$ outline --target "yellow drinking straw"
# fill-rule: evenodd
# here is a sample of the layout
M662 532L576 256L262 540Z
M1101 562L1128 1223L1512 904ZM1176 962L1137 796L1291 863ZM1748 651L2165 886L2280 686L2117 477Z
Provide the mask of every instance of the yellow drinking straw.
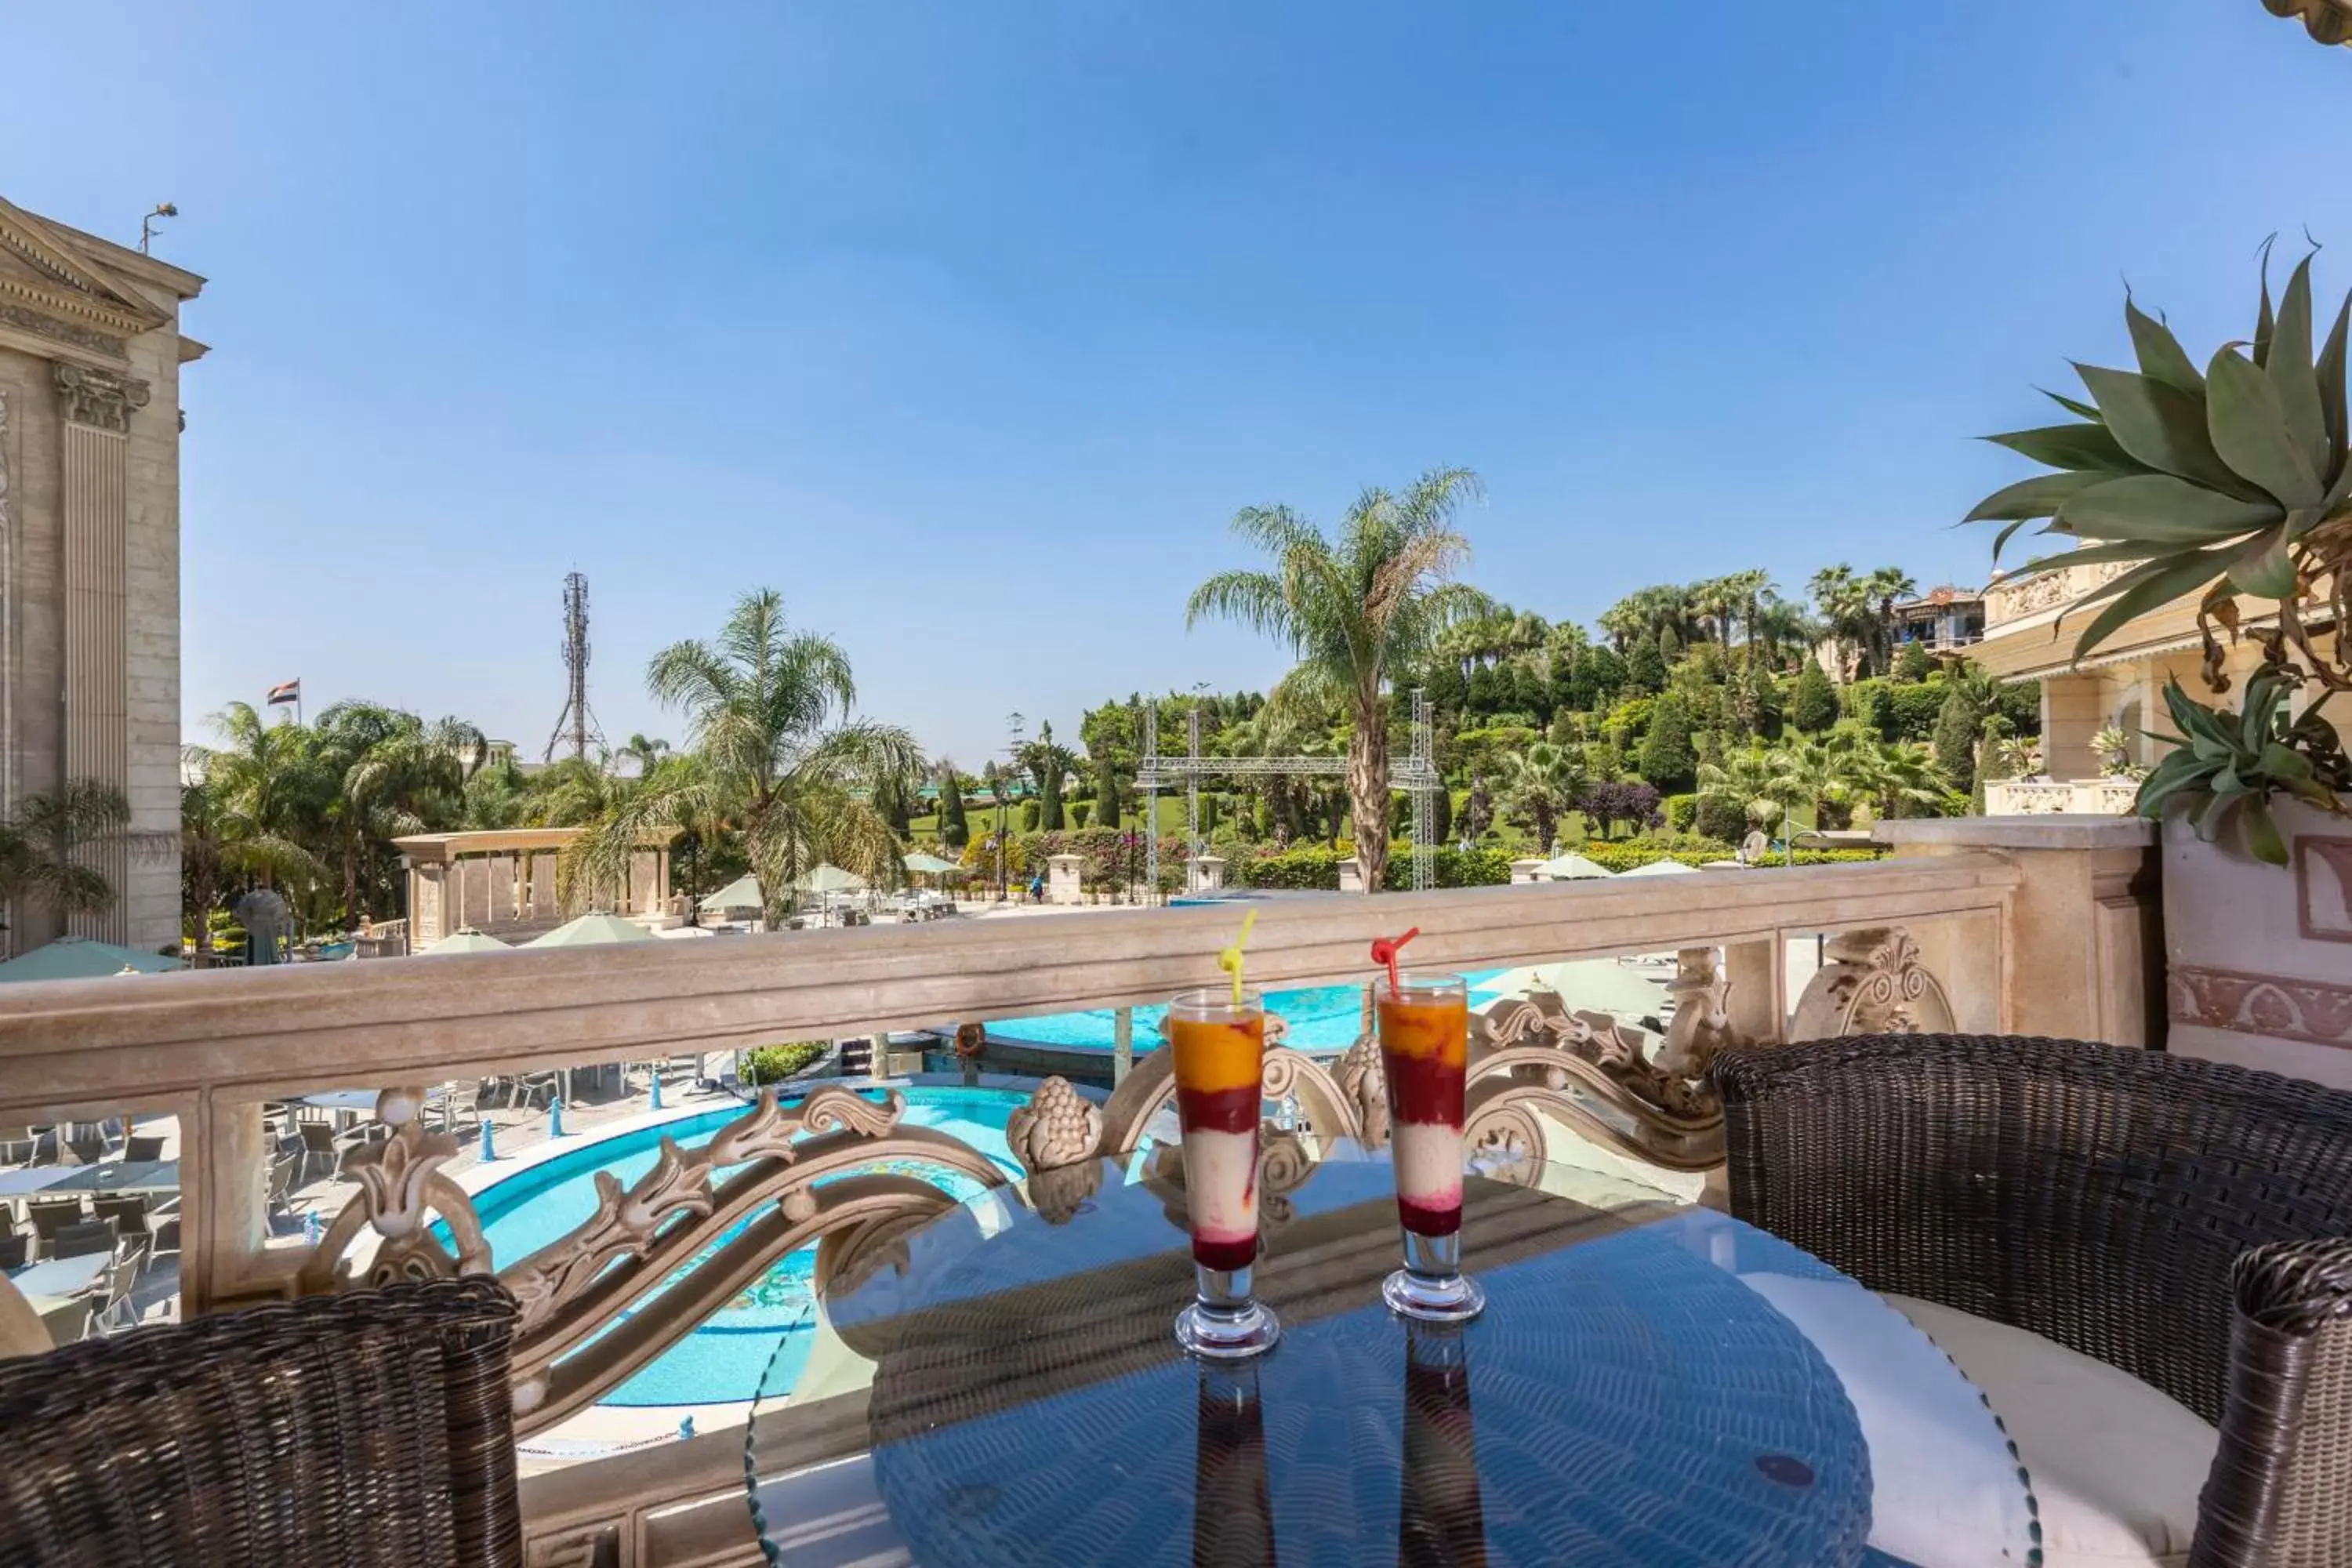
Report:
M1217 965L1232 976L1234 1006L1237 1009L1243 1005L1244 981L1244 947L1250 936L1257 912L1254 908L1246 912L1240 932L1233 944L1221 950L1217 958Z

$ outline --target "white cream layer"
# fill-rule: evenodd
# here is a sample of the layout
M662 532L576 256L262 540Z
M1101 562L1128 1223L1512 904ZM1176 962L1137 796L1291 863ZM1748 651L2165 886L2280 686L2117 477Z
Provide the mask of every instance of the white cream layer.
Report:
M1449 1126L1401 1121L1392 1127L1392 1156L1399 1194L1418 1205L1440 1209L1459 1206L1462 1195L1464 1136L1460 1129Z
M1186 1131L1181 1135L1189 1211L1194 1234L1212 1240L1229 1241L1255 1237L1258 1226L1255 1173L1257 1138L1255 1132L1242 1133L1209 1131Z

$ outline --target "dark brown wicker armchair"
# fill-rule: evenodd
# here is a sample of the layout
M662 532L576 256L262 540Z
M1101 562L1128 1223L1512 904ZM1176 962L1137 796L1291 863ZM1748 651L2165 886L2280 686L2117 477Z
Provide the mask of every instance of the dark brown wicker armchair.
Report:
M2035 1333L2130 1373L2220 1428L2219 1450L2200 1501L2191 1563L2198 1568L2313 1568L2352 1562L2352 1094L2266 1073L2109 1046L2016 1037L1887 1035L1726 1052L1713 1068L1723 1100L1732 1212L1820 1257L1874 1289L1927 1300Z
M8 1568L99 1568L131 1563L210 1568L518 1567L523 1561L508 1363L518 1310L494 1281L472 1279L399 1286L271 1305L133 1331L0 1364L0 1563Z

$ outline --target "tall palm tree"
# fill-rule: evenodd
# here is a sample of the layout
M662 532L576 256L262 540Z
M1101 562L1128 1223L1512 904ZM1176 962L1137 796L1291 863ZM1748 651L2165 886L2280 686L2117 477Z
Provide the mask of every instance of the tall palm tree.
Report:
M1808 587L1825 634L1839 648L1842 679L1860 659L1867 658L1874 645L1874 620L1867 582L1856 578L1850 564L1841 563L1816 571Z
M212 726L223 743L215 747L190 746L184 750L184 767L207 785L227 837L254 847L249 862L259 886L300 889L325 879L324 868L313 847L324 838L326 819L341 784L339 773L323 754L315 731L294 722L267 723L251 705L234 701L212 718Z
M1467 540L1453 524L1463 502L1482 493L1475 475L1465 468L1433 468L1399 495L1375 487L1360 494L1329 537L1286 506L1253 507L1235 515L1232 530L1271 557L1272 569L1222 572L1199 585L1187 604L1188 626L1210 616L1234 620L1288 643L1299 662L1271 695L1275 702L1316 697L1349 713L1354 721L1347 752L1359 871L1368 890L1382 888L1388 853L1390 795L1385 690L1390 670L1406 668L1431 649L1446 626L1495 611L1491 599L1453 578L1470 552Z
M1924 742L1881 742L1875 736L1857 735L1841 760L1848 791L1870 803L1876 820L1890 820L1905 815L1906 806L1940 806L1950 794L1950 784Z
M1768 753L1767 795L1788 807L1805 805L1818 827L1824 805L1846 799L1851 786L1843 756L1838 748L1817 738L1792 731Z
M634 772L641 775L649 772L672 752L667 740L648 737L641 732L635 732L614 752L615 761L632 765Z
M1883 566L1872 572L1862 586L1872 609L1869 624L1873 647L1873 673L1883 675L1892 671L1894 658L1895 626L1894 610L1896 602L1916 596L1916 580L1898 568Z
M881 779L905 776L919 768L919 753L909 733L898 727L850 719L856 692L848 658L836 642L789 626L781 594L763 588L740 599L714 641L685 640L659 651L647 666L647 689L656 701L687 716L689 752L666 761L620 799L566 854L591 886L625 886L629 859L646 833L717 816L737 829L773 919L787 908L793 885L819 864L829 862L881 885L892 884L903 874L899 842L869 796Z
M1719 763L1700 763L1696 773L1701 793L1726 795L1740 802L1749 821L1768 828L1780 819L1786 808L1779 776L1769 752L1759 746L1727 753Z
M130 805L120 789L91 779L69 779L57 791L27 795L12 820L0 821L0 905L22 899L45 906L58 914L101 913L112 907L119 893L99 870L87 863L86 849L119 838L130 825Z
M451 717L429 724L414 713L355 700L335 704L320 714L314 734L320 766L340 784L325 806L326 831L341 872L343 909L353 919L362 912L362 877L370 884L367 903L391 892L393 838L454 826L463 817L466 784L487 756L488 742L477 726Z
M1040 828L1050 831L1064 827L1062 784L1078 770L1082 761L1073 750L1054 742L1050 721L1042 723L1038 736L1022 746L1016 762L1028 773L1035 787L1041 809Z
M1543 853L1550 854L1555 845L1557 825L1591 781L1580 750L1539 741L1521 750L1502 754L1498 795L1503 809L1533 827Z

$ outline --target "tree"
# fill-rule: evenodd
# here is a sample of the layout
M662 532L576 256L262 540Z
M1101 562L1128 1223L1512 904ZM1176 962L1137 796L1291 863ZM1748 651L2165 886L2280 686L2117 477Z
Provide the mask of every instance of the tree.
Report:
M1579 656L1571 676L1571 705L1576 710L1591 712L1604 710L1631 683L1632 676L1626 662L1614 649L1604 644L1593 646Z
M1800 734L1787 737L1767 753L1768 774L1764 794L1787 807L1808 806L1815 826L1820 827L1824 806L1843 800L1847 794L1847 777L1840 752L1814 736Z
M91 779L69 779L58 790L26 795L13 818L0 823L0 904L25 899L61 915L102 913L113 906L119 892L88 860L87 850L119 839L129 826L129 801L114 786Z
M939 792L939 832L941 845L960 851L969 840L969 827L964 803L964 777L951 759L941 757L934 763L933 778Z
M1934 672L1934 661L1923 643L1917 640L1908 640L1904 643L1895 661L1894 673L1897 680L1908 683L1921 683L1928 679Z
M1626 688L1635 692L1654 694L1665 689L1668 679L1667 664L1655 637L1644 637L1634 641L1626 660Z
M1701 765L1696 778L1703 795L1737 800L1747 821L1768 828L1780 820L1785 810L1769 750L1758 746L1727 754L1720 763Z
M1503 755L1499 796L1504 810L1533 829L1541 853L1551 854L1559 818L1572 809L1591 782L1579 752L1544 742Z
M1816 734L1827 731L1837 721L1839 711L1836 689L1817 659L1807 659L1800 673L1789 704L1788 721L1799 731Z
M1037 737L1022 747L1018 761L1034 783L1040 824L1045 831L1060 830L1065 826L1062 791L1064 778L1078 769L1081 761L1074 752L1055 742L1050 721L1042 724Z
M647 690L661 706L680 710L688 719L690 753L670 759L625 795L564 856L563 872L593 887L624 885L631 855L647 830L680 826L698 816L719 815L733 825L761 885L772 921L784 912L793 886L821 862L829 862L885 886L901 873L899 845L884 816L859 793L917 770L919 755L909 734L897 727L850 719L856 690L847 657L830 638L790 627L780 594L761 589L740 598L714 641L684 640L657 652L647 668Z
M1608 837L1619 821L1638 826L1658 826L1663 821L1659 791L1646 783L1625 781L1595 781L1586 786L1578 798L1577 805L1590 822L1600 823L1603 838Z
M1916 595L1917 588L1915 579L1896 567L1883 567L1874 570L1862 586L1870 609L1866 632L1875 673L1886 673L1893 668L1894 606L1898 602Z
M184 752L184 770L205 784L224 840L246 847L243 860L258 886L303 890L324 879L324 867L312 847L323 838L327 810L336 792L339 778L320 756L311 730L289 722L267 724L250 705L235 701L212 718L212 727L224 743L215 748L190 745Z
M1112 757L1107 752L1095 758L1095 794L1093 818L1099 826L1117 828L1121 820L1120 793L1118 774Z
M1973 792L1977 782L1976 758L1978 739L1985 717L1993 710L2000 696L2000 684L1979 666L1963 660L1947 675L1948 694L1939 709L1932 741L1933 760L1955 789L1964 793Z
M626 742L614 752L614 761L631 765L631 770L641 775L650 770L671 752L671 747L667 740L648 737L639 732L631 735Z
M1661 696L1653 707L1650 726L1639 747L1637 767L1643 778L1665 794L1681 793L1690 786L1696 763L1685 704L1679 693L1670 691Z
M1335 536L1327 536L1286 506L1248 508L1234 517L1233 531L1270 556L1274 569L1225 571L1202 583L1187 604L1187 626L1211 616L1234 620L1286 642L1300 661L1271 695L1270 704L1313 700L1341 708L1352 720L1347 759L1359 871L1366 889L1384 887L1390 816L1385 690L1391 670L1408 669L1431 652L1446 628L1496 610L1486 595L1453 579L1470 549L1453 521L1463 502L1479 494L1478 480L1467 468L1430 470L1401 494L1370 488L1350 506Z

